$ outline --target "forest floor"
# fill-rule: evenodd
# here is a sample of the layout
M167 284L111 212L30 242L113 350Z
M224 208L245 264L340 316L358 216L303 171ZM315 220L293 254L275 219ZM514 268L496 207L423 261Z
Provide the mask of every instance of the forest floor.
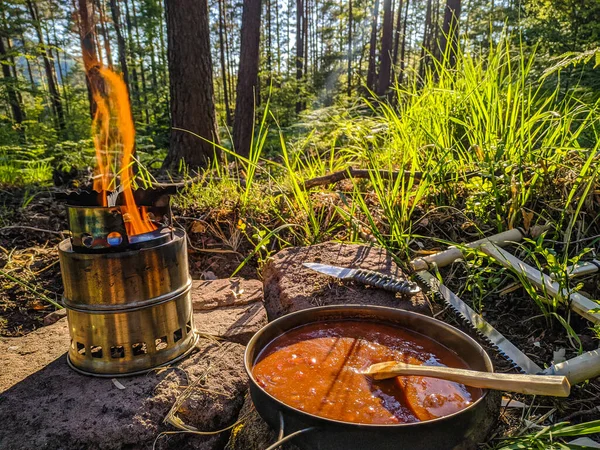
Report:
M56 248L67 228L64 205L56 201L47 189L38 190L34 196L31 190L5 188L0 193L0 204L3 208L5 226L0 229L0 287L0 336L21 336L43 326L43 318L56 308L44 300L60 301L62 286ZM555 352L564 350L566 358L576 356L577 352L563 328L543 315L522 287L508 283L485 296L480 306L487 320L542 367L555 359ZM186 229L190 238L189 245L190 269L194 278L212 279L229 277L255 246L240 235L239 227L231 226L239 221L237 211L215 208L204 210L187 207L184 211L176 205L173 212L176 224ZM553 423L568 421L575 423L600 419L600 412L596 409L600 396L600 381L595 380L574 388L569 399L517 396L512 397L525 405L521 408L508 408L503 411L499 425L486 445L492 447L498 446L502 438L539 431L550 418ZM469 302L471 295L464 287L469 284L469 267L463 261L441 270L446 284ZM431 216L426 226L429 232L442 229L458 241L472 240L458 220L453 223L447 215ZM571 316L570 324L580 341L584 351L597 348L596 334L585 320ZM436 316L476 337L470 328L461 322L440 303L434 303ZM251 279L260 278L260 262L253 258L235 275ZM511 371L511 365L489 348L497 372ZM584 287L593 298L599 298L598 282L590 279Z

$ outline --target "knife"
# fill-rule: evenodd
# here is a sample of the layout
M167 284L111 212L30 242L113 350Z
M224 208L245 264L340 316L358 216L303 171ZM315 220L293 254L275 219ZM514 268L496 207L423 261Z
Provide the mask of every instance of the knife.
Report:
M522 372L528 374L537 374L543 371L542 369L498 331L471 308L461 299L448 288L439 281L434 275L427 271L419 271L416 275L423 283L427 285L434 294L436 294L473 328L477 333L501 355L511 362L514 366Z
M340 267L317 263L303 263L304 266L318 272L341 279L348 280L352 280L367 285L402 294L411 296L415 295L421 291L420 287L416 283L401 279L397 277L370 270L362 269L355 269Z

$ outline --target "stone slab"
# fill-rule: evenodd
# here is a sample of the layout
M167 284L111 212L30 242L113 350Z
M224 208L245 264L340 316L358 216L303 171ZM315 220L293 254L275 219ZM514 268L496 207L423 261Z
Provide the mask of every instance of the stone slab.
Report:
M258 280L249 280L237 278L231 279L201 280L193 280L192 289L192 300L194 311L212 310L218 307L224 307L239 306L257 302L262 302L263 298L262 289L262 283Z
M374 270L406 279L406 276L384 249L360 245L352 245L333 243L325 243L308 247L296 247L285 249L277 253L266 265L263 271L264 283L264 301L269 321L288 313L316 306L347 304L375 305L399 308L424 314L431 315L431 306L425 296L421 293L409 298L404 298L394 293L352 282L342 281L315 272L303 266L303 262L315 262L353 268L361 268Z
M263 304L262 283L258 280L230 279L220 279L216 280L204 281L197 280L193 282L192 291L192 299L194 311L194 323L199 332L217 336L223 339L243 344L245 345L255 333L267 323L266 311Z
M125 389L119 389L111 380L80 375L67 366L64 354L0 394L0 415L2 422L0 429L0 448L8 450L41 448L48 449L149 449L161 431L174 430L162 420L188 384L203 381L191 390L191 395L182 403L178 417L186 424L203 431L218 430L235 422L242 404L247 385L247 379L243 365L243 346L229 342L216 343L211 340L201 339L196 353L176 365L177 369L166 369L140 376L118 379ZM204 436L192 436L188 434L170 435L158 441L157 449L190 448L201 450L222 450L230 434L226 432L218 435Z

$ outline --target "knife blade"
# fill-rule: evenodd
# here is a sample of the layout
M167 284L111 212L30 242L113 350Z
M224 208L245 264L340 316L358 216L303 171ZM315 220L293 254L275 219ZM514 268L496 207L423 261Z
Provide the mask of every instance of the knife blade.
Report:
M528 374L537 374L543 371L541 368L484 319L448 288L439 281L434 275L427 271L420 271L415 275L446 303L490 345L501 355L508 360L518 369L522 372Z
M363 284L406 295L415 295L421 291L420 287L416 283L393 276L370 270L362 269L358 268L354 269L335 266L317 263L303 263L304 266L313 270L339 279L352 280Z

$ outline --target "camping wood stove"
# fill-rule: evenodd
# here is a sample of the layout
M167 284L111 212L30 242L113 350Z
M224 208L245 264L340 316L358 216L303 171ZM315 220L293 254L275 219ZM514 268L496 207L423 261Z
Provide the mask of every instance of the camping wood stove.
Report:
M128 235L127 231L130 218L121 193L107 195L109 207L103 207L99 192L72 193L61 197L66 200L71 237L59 243L60 264L64 288L64 303L66 307L71 341L68 357L69 366L82 373L99 376L133 375L172 362L184 356L193 349L197 340L193 322L191 298L191 281L188 268L185 231L172 229L168 189L133 191L137 207L144 219L156 227L154 231L136 235Z

